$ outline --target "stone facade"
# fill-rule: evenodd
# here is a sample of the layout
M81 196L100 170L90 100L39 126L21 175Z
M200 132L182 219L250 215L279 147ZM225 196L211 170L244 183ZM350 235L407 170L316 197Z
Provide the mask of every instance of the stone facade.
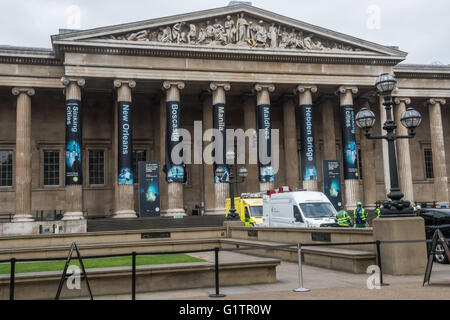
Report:
M0 187L0 214L13 213L18 221L26 221L32 212L60 210L70 214L67 220L80 218L79 211L86 217L132 217L138 210L137 186L122 186L117 184L117 103L121 97L132 103L133 145L135 150L145 151L147 161L165 161L165 101L175 95L181 106L181 127L193 133L195 120L211 125L210 117L213 101L226 101L226 127L232 129L255 129L255 109L258 103L270 104L272 129L280 129L280 169L270 186L290 185L322 190L322 160L342 160L342 136L339 107L342 103L354 105L355 114L364 106L369 106L376 114L378 123L373 130L373 134L381 134L380 120L384 115L374 88L376 76L385 72L393 73L398 80L398 88L393 94L399 100L394 108L414 106L422 115L423 120L415 139L397 146L397 150L410 150L399 157L400 179L405 192L417 201L449 203L448 183L450 140L449 118L445 100L450 97L450 67L399 64L406 58L406 53L294 20L247 5L237 5L178 16L53 36L53 50L21 48L0 48L0 150L13 150L13 185ZM188 165L189 176L186 184L165 183L162 171L161 184L162 214L189 214L203 206L207 214L216 214L224 207L215 199L227 193L213 185L212 165ZM346 203L351 209L360 198L372 207L375 201L385 199L388 173L382 143L362 141L363 135L356 129L356 142L361 151L362 179L342 181ZM82 99L82 143L83 183L79 191L65 185L65 103L74 93ZM317 181L303 181L300 173L291 171L300 166L301 143L298 104L310 100L312 105L317 171ZM59 150L59 185L44 187L43 164L44 150ZM104 150L104 184L90 185L89 150ZM239 185L239 192L258 192L268 186L258 182L258 169L248 164L249 176L246 183ZM433 178L427 178L423 150L432 150ZM216 84L227 85L226 90L219 89L222 98L217 98ZM309 88L307 98L299 88Z

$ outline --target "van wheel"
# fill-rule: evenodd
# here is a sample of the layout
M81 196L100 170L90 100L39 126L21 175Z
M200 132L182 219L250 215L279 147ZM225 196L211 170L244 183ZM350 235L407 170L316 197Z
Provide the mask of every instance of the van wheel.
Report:
M441 243L439 243L436 245L435 254L435 261L442 264L447 264L449 263L449 259L448 258L446 255L444 248Z

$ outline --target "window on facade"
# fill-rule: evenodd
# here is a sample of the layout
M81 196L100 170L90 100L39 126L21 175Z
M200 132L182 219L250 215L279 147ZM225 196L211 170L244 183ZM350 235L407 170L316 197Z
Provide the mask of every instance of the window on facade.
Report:
M433 179L434 177L433 163L432 156L432 149L424 149L425 170L425 174L427 179Z
M139 162L146 161L147 161L147 151L145 150L133 150L133 168L134 182L136 183L140 182L138 180L138 166Z
M44 186L60 186L60 150L43 150L44 166L43 174L44 182Z
M12 187L13 183L13 151L9 150L0 150L0 187Z
M88 156L89 158L89 185L105 185L105 165L104 150L89 150Z

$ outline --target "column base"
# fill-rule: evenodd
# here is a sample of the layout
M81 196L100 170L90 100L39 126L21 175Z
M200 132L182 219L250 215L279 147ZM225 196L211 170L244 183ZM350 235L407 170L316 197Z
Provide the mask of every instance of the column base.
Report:
M359 190L359 180L345 180L345 205L347 209L347 211L352 211L356 209L356 203L361 200L358 199L360 199Z
M135 211L133 210L121 210L123 211L118 211L114 213L113 218L116 219L133 219L137 218L137 215Z
M165 212L164 216L166 217L183 216L183 217L187 215L186 214L184 209L169 209Z
M13 223L28 222L33 222L35 221L31 214L15 214L12 220Z
M263 182L265 183L260 183L260 192L266 192L272 189L274 189L274 182Z
M304 180L303 183L303 189L308 190L306 191L311 191L315 192L318 191L318 181L316 180Z
M80 220L84 220L84 216L82 212L65 212L63 216L62 221L67 221Z

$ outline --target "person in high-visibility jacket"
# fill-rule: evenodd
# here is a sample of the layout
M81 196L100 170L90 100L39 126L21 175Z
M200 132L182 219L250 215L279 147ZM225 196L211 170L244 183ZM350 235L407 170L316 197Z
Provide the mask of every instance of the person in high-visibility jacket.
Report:
M359 228L366 228L367 226L367 219L368 215L366 210L362 207L362 203L361 202L357 202L357 208L353 211L356 227Z
M348 213L343 206L340 211L338 213L335 218L335 220L339 225L341 227L351 227L352 225L352 221L349 214Z
M381 211L380 207L377 207L375 211L376 214L378 218L381 216Z

